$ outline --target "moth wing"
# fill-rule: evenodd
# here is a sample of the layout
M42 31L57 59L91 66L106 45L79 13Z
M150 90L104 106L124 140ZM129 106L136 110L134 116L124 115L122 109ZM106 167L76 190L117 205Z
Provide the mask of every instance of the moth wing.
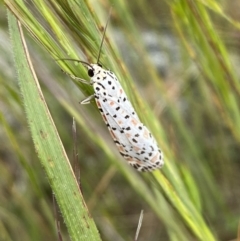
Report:
M109 126L109 130L116 144L116 140L119 151L128 162L133 166L140 171L147 171L155 169L160 167L163 163L162 153L159 149L155 140L150 133L146 127L141 123L130 102L126 99L125 103L116 98L107 96L107 102L104 102L99 99L104 114L106 119L106 122ZM132 110L135 112L133 117Z
M104 85L105 89L106 90L109 97L110 98L116 98L119 102L120 103L124 102L125 107L135 118L139 120L139 119L130 101L123 101L128 99L125 92L122 87L115 74L109 71L106 72L108 72L108 76L107 77L102 83ZM111 84L111 85L108 84L110 80Z

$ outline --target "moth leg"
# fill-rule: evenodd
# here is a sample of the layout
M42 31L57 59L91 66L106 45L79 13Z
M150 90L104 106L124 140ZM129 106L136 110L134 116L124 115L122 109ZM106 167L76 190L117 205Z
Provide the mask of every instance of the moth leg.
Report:
M62 72L63 72L67 75L71 77L73 79L80 82L88 85L92 85L94 83L90 81L90 82L83 79L75 76L75 75L69 73L62 70Z
M92 96L89 96L80 102L82 104L89 104L92 99L94 99L95 95L90 95Z

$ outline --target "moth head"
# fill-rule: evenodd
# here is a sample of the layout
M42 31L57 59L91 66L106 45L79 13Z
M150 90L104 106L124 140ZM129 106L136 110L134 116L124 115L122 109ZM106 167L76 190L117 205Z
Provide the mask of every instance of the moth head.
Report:
M94 69L92 68L88 68L88 75L89 77L93 77L94 75Z
M100 70L102 69L102 65L98 63L97 64L93 64L87 65L88 71L88 76L90 77L94 77L95 73L96 73Z

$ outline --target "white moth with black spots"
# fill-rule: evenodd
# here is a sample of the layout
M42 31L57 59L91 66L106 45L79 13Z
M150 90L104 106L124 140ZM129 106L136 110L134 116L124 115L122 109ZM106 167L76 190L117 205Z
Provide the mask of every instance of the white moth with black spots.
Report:
M81 81L82 83L92 85L94 89L94 95L89 96L80 103L83 104L89 104L92 99L94 98L104 121L107 126L112 137L121 155L126 159L128 163L139 171L151 171L162 167L164 163L163 159L163 155L160 149L159 149L156 141L145 125L142 124L132 105L128 99L120 83L114 73L108 70L103 69L100 64L89 64L83 61L75 60L76 61L86 64L88 69L88 74L91 80L87 81L71 75L73 79Z
M90 64L83 61L70 59L62 59L65 60L70 60L80 62L86 65L88 69L88 74L91 79L90 82L72 75L70 75L73 79L77 80L85 84L92 85L94 89L94 95L89 96L80 103L82 104L89 104L92 99L94 98L104 121L107 126L112 137L120 153L129 164L139 171L151 171L162 167L164 163L162 153L158 146L156 141L145 125L142 124L132 105L128 99L120 83L114 73L108 70L105 70L99 63L100 53L106 29L106 26L105 28L98 57L97 64Z
M115 74L110 71L104 69L98 64L91 64L88 68L88 74L91 78L91 82L94 89L94 97L98 108L120 153L128 162L131 165L139 171L150 171L159 168L164 164L163 159L163 155L160 149L158 148L157 143L147 128L147 127L142 124L137 115L132 105L128 99L120 83L116 77ZM85 104L85 100L80 103Z

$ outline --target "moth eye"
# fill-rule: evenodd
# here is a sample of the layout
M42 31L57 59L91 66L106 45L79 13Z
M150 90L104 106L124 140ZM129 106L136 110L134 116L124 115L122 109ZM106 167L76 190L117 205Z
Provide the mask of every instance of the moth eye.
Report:
M94 76L94 72L93 69L89 69L88 71L88 75L89 77L93 77Z

